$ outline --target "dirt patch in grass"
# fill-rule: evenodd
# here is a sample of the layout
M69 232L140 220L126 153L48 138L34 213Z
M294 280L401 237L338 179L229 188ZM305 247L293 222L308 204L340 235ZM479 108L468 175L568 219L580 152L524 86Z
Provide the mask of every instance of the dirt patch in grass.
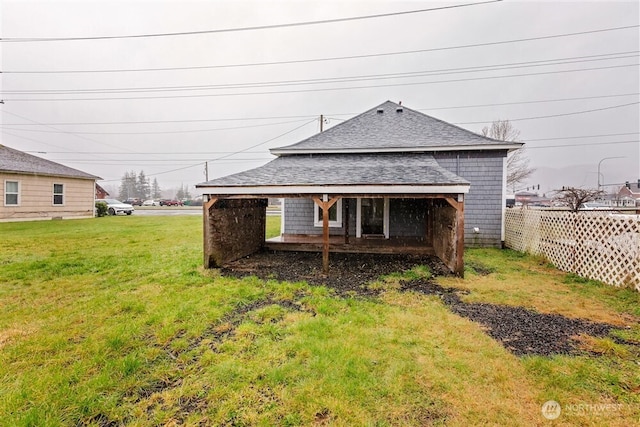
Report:
M518 356L531 355L575 354L579 352L579 342L577 338L581 335L600 337L607 336L610 331L617 328L610 324L591 322L586 320L569 318L555 314L543 314L521 307L517 307L484 303L464 303L459 296L460 291L450 288L444 288L432 282L418 279L403 283L402 290L409 290L428 295L438 295L453 312L483 325L490 336L501 342L503 346Z
M292 282L305 281L312 285L323 285L333 289L340 295L377 296L380 290L371 289L366 285L382 276L404 271L419 265L428 265L433 275L449 275L448 269L438 258L427 256L364 254L351 254L339 253L330 255L330 269L328 274L324 274L322 270L322 254L311 252L259 252L231 263L221 269L221 275L240 278L250 276L255 276L265 280L271 279Z
M469 292L451 288L444 288L431 280L416 279L402 282L401 290L439 296L452 312L483 325L487 333L517 356L532 355L574 354L579 352L579 343L575 338L581 335L600 337L607 336L611 330L616 329L613 325L569 318L555 314L543 314L525 308L484 303L464 303L458 295ZM382 276L409 270L419 265L428 265L434 276L450 274L440 260L434 257L422 257L402 255L358 254L332 254L330 260L330 272L326 276L322 271L322 258L320 253L272 252L262 252L241 259L220 270L222 275L235 277L256 276L262 279L272 279L284 281L305 281L312 285L322 285L332 288L340 295L378 296L380 289L369 289L366 285ZM490 270L482 273L490 275Z

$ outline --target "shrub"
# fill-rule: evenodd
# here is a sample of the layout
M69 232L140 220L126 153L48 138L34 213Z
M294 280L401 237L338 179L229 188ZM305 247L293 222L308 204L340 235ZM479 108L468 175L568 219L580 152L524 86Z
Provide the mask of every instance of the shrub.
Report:
M100 201L96 201L95 205L96 211L96 216L98 217L102 217L107 216L108 212L108 206L106 202Z

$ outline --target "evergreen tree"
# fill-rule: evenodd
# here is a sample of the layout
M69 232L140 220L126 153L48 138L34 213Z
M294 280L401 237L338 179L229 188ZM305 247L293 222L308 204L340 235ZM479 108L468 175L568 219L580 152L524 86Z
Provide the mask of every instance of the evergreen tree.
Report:
M144 173L145 172L141 170L138 176L137 181L137 197L143 199L148 199L151 194L151 188L149 182L149 180Z
M154 178L151 189L151 195L153 199L160 199L162 196L160 187L156 178Z
M137 197L136 175L134 171L126 172L121 179L121 184L119 190L119 196L121 200L125 200L131 198Z
M184 199L184 186L181 184L180 188L177 190L176 194L176 198L177 200L181 200Z
M176 199L179 200L190 200L191 198L191 194L189 193L188 186L186 186L182 183L180 187L176 193Z

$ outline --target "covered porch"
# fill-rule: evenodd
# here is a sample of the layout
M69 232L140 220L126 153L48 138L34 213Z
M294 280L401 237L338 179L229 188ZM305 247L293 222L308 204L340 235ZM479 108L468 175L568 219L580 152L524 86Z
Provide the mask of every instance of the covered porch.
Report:
M323 271L328 272L330 268L330 252L357 253L435 255L455 274L462 276L464 272L464 193L428 193L414 194L386 192L382 193L346 193L340 194L223 194L209 195L209 201L204 204L204 263L206 268L215 268L263 249L279 251L315 251L323 253ZM424 201L425 212L421 219L424 223L424 233L418 236L389 236L388 225L383 226L380 233L366 234L350 229L348 225L356 213L350 212L347 203L344 214L344 235L330 235L330 209L341 199L370 199L387 200L391 197L404 200L408 199ZM284 234L267 240L265 236L267 197L306 199L311 200L319 209L322 226L322 234Z
M357 154L296 155L280 157L261 167L197 185L208 200L204 205L204 263L206 268L218 267L267 247L278 250L315 250L323 252L323 271L328 272L330 265L330 252L345 251L363 253L409 253L432 254L440 258L451 271L462 276L464 271L464 200L470 186L469 182L439 166L432 155L424 153L386 154ZM283 206L286 229L278 240L265 241L267 198L279 198L291 202Z

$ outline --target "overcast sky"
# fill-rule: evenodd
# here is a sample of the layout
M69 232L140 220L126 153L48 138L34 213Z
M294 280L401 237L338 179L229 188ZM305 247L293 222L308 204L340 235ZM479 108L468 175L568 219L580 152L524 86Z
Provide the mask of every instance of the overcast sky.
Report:
M542 192L565 185L597 187L599 163L602 183L620 183L640 179L640 144L639 1L613 2L506 1L482 4L422 1L138 1L1 1L0 75L2 143L102 177L104 185L116 188L125 171L143 171L165 189L204 182L204 163L209 160L209 179L259 166L272 158L267 149L292 144L319 131L319 116L324 114L328 128L389 99L477 133L496 119L508 119L520 131L533 167L539 169L527 186L541 184ZM416 11L412 13L294 26L280 25Z

